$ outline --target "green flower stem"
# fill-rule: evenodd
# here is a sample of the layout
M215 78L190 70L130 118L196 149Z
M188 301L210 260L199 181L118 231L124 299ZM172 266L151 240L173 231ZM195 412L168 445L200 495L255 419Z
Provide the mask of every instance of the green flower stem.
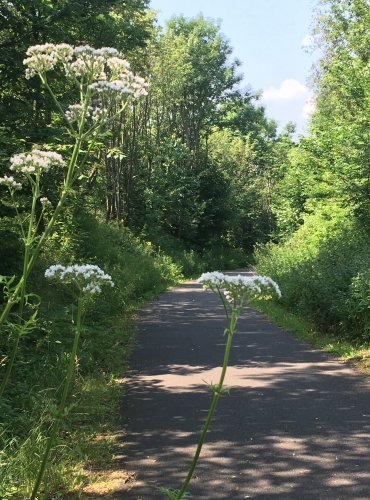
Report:
M31 210L27 236L25 240L25 247L23 265L23 272L22 274L24 278L20 290L20 299L19 306L18 315L21 321L23 315L24 305L26 292L27 280L28 275L27 270L30 257L30 250L32 245L34 241L35 234L34 233L34 224L36 209L36 205L37 199L39 195L39 177L38 175L35 184L32 183L32 190L33 194Z
M61 196L52 216L47 225L44 232L30 254L30 246L32 239L32 230L38 192L37 188L34 193L31 211L31 215L26 243L23 270L22 276L13 291L7 303L4 308L0 317L0 326L5 322L15 304L19 302L19 319L21 320L23 315L24 301L26 290L27 279L36 261L42 247L44 243L51 233L58 216L64 205L72 184L73 184L73 176L82 144L82 139L77 137L70 161L68 170L63 190ZM19 345L19 336L14 344L12 352L6 371L5 375L0 387L0 399L6 388L10 378Z
M20 294L18 313L18 321L22 321L24 309L26 292L27 278L27 271L30 255L30 248L33 242L33 230L37 199L39 194L38 183L38 179L35 185L32 187L33 195L31 211L27 236L25 239L25 246L23 264L23 271L22 275L23 279L19 283L19 296ZM17 333L13 346L9 361L8 362L5 375L0 386L0 398L1 398L9 381L18 349L21 334Z
M14 363L18 349L20 338L20 337L19 333L16 337L15 342L14 341L12 352L8 362L4 378L2 381L0 388L0 398L1 398L8 383L11 375Z
M18 295L19 293L19 289L21 288L23 280L23 275L20 279L6 305L5 305L0 317L0 326L5 322L14 305L16 304Z
M70 359L65 380L63 391L56 416L51 428L50 436L47 445L34 487L31 495L30 500L35 500L47 466L50 454L62 420L65 415L65 407L74 371L75 359L76 359L82 323L83 300L81 294L78 300L76 324L76 330Z
M177 500L181 499L187 490L197 464L205 438L219 399L221 394L229 360L233 337L235 331L238 318L238 312L234 304L227 330L228 336L225 350L222 370L218 384L213 389L214 393L211 405L199 439L197 447L190 467L186 478L176 497Z
M219 297L223 305L225 313L227 319L229 319L229 304L226 302L224 294L222 292L219 287L216 287L216 291L215 292Z
M16 201L14 197L14 191L12 190L10 190L11 200L12 198L12 203L16 213L17 217L17 222L23 239L24 238L26 237L24 230L23 224L21 220L21 218L17 205Z

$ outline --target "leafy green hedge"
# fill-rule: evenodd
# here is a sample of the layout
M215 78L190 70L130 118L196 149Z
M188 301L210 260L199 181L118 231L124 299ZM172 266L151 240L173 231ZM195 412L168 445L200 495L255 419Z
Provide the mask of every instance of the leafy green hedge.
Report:
M347 216L344 211L333 217L317 214L309 216L302 227L286 241L279 244L270 243L257 249L255 253L256 265L259 273L269 275L279 283L283 295L281 305L305 318L312 320L320 330L344 334L354 339L368 340L370 335L370 237L366 229Z

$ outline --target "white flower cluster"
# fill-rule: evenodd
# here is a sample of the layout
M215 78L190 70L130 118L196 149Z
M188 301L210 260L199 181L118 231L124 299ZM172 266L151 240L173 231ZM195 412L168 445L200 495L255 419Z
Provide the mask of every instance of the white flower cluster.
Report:
M65 162L60 154L53 152L34 149L29 153L22 153L14 155L10 160L11 165L10 168L11 170L24 173L29 174L42 171L49 171L51 167L56 166L64 166Z
M125 60L120 57L118 57L118 53L116 56L110 57L107 60L107 64L110 69L111 73L112 79L119 79L123 73L124 74L125 74L130 71L130 64Z
M28 57L22 62L27 66L26 73L26 78L31 78L37 74L44 73L53 69L58 64L62 62L65 64L72 59L73 51L73 47L67 44L52 44L48 43L41 45L37 45L29 47L26 53Z
M268 291L272 289L278 298L282 297L281 291L277 283L271 278L267 276L256 275L254 278L255 283L260 287L262 291L266 290Z
M23 61L26 66L26 77L29 78L37 74L42 74L61 64L67 77L76 79L88 84L90 89L99 94L105 93L126 94L133 94L135 98L147 94L147 85L144 79L135 75L130 69L130 65L116 49L107 47L98 49L85 45L74 48L67 44L45 44L30 47L27 51L28 58Z
M213 287L223 288L224 283L226 275L220 272L216 271L212 272L203 273L198 279L197 282L203 284L206 289Z
M73 50L73 59L65 64L65 71L67 76L76 78L77 79L105 79L105 72L104 72L106 60L109 55L108 50L114 50L116 53L115 49L103 49L97 50L87 45L76 47Z
M232 303L241 299L263 295L276 295L279 299L281 296L281 292L276 282L269 277L256 275L254 276L228 275L215 271L216 272L203 273L197 281L203 285L205 289L218 290L224 290L225 299Z
M65 113L65 117L71 122L79 121L81 117L83 110L83 106L80 104L72 104L74 105L69 105L69 106Z
M45 272L45 277L49 279L57 279L63 283L69 284L72 283L76 285L80 291L90 295L99 294L101 291L101 285L109 285L114 288L114 284L111 276L107 274L98 266L89 264L65 266L60 264L56 264L49 267Z
M119 85L128 89L133 93L136 98L147 95L147 90L146 90L148 86L144 79L140 77L135 75L130 69L129 63L125 60L119 57L112 57L107 60L107 65L110 70L111 77L112 83L115 82Z
M145 96L148 94L146 88L147 88L147 84L143 78L136 76L130 71L125 74L120 75L121 78L119 79L108 81L104 80L100 80L91 84L90 84L89 88L95 92L99 95L109 94L133 94L135 98L139 98L141 96Z
M131 89L121 80L108 81L103 80L92 83L89 88L99 94L106 93L122 93L127 94L131 93Z
M47 197L41 197L39 200L41 204L45 207L46 206L50 206L51 204L51 203L48 199Z
M66 117L71 123L79 121L82 115L83 111L83 106L79 104L74 104L69 106L65 114ZM97 106L93 107L94 106L88 106L86 112L86 118L89 119L89 118L95 123L99 121L106 114L107 110L103 108Z
M98 107L99 106L94 106L96 107L89 107L89 117L92 119L93 123L97 123L98 122L106 115L107 111L107 109Z
M22 189L22 185L18 182L15 180L13 176L9 176L5 175L2 177L0 177L0 185L3 185L8 187L9 189L14 190L18 190Z
M60 276L58 275L66 269L65 266L58 264L57 264L50 266L45 272L45 277L50 279Z

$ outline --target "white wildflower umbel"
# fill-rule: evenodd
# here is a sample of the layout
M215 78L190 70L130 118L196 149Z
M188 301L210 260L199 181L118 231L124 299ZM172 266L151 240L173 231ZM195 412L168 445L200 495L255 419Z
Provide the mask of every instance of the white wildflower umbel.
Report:
M221 395L228 392L224 387L224 381L229 361L233 337L236 330L236 326L238 319L243 307L249 298L260 296L267 298L274 296L280 297L281 295L279 287L271 278L263 276L255 276L227 275L216 271L202 274L198 280L206 290L211 290L219 296L223 304L228 321L228 325L224 332L227 337L223 363L221 373L217 384L210 384L213 395L212 401L198 441L197 447L187 474L180 489L176 490L163 488L162 490L170 500L178 500L185 498L187 490L195 470L208 429L217 406L218 400Z
M5 175L2 177L0 177L0 185L3 185L9 188L11 191L23 189L21 183L17 182L14 178L13 176L9 176Z
M39 200L41 204L44 208L48 206L51 206L51 204L50 200L46 197L41 197Z
M71 123L75 122L79 122L84 114L86 119L90 119L94 124L100 121L108 111L104 108L100 108L99 106L88 106L85 110L81 104L74 104L69 106L65 113L66 119Z
M83 113L83 106L80 104L72 104L74 105L69 105L69 106L65 113L65 116L69 122L75 122L79 121Z
M63 167L65 163L61 155L57 153L49 151L44 151L35 149L28 153L22 153L14 155L10 158L10 164L11 162L10 170L27 174L35 174L43 172L47 172L53 167Z
M114 284L111 276L104 272L99 266L90 264L64 266L60 264L56 264L49 267L45 272L45 277L49 279L54 279L66 284L74 284L82 294L93 295L101 293L101 286L108 285L114 288Z
M45 277L49 279L52 279L59 276L61 272L62 272L65 270L65 266L64 266L60 264L55 264L51 266L45 271Z
M203 286L206 289L212 290L218 294L223 302L222 292L228 303L232 306L243 307L248 299L259 297L274 297L281 298L281 292L278 285L269 277L256 275L252 276L234 275L227 275L216 271L202 274L198 280Z
M59 67L65 73L66 77L86 86L96 95L110 94L114 93L114 98L131 94L136 98L147 95L147 85L144 79L136 75L131 71L129 62L114 48L104 47L100 49L96 49L88 45L73 47L67 44L45 44L30 47L27 51L28 58L23 61L26 66L26 77L30 78L38 74L45 80L45 73Z
M26 53L28 57L22 62L27 66L26 73L26 78L30 78L38 74L44 73L53 69L57 64L61 63L65 64L72 59L73 49L69 44L54 44L48 43L41 45L37 45L29 47Z
M223 284L224 284L225 276L223 273L216 271L212 272L203 273L198 279L198 283L202 283L205 289L212 289L212 287L217 287L222 288Z

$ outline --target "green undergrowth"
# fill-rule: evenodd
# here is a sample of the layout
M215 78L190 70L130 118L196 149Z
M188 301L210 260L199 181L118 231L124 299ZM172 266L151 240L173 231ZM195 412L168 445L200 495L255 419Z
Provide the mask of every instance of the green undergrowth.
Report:
M237 248L233 248L219 241L215 241L213 245L202 247L197 246L191 247L169 234L159 233L152 234L148 232L143 231L142 235L158 254L163 254L170 258L181 269L181 273L187 278L193 278L198 277L201 273L218 269L224 271L247 267L250 257L243 249Z
M332 353L346 360L355 362L365 368L369 365L370 343L370 255L368 250L370 241L369 228L355 220L347 210L333 205L330 215L327 210L318 208L316 213L307 216L302 226L286 240L278 243L269 243L258 248L255 253L255 268L259 274L271 276L280 286L282 297L278 304L267 304L259 305L269 317L285 328L294 332L302 339L308 341L316 347Z
M367 344L370 339L370 255L369 251L370 235L369 229L356 221L343 209L330 216L322 212L309 216L301 227L287 240L277 244L272 242L256 250L255 256L258 273L270 276L279 284L282 294L281 304L289 311L313 323L317 331L330 333L336 336L344 337L355 344Z
M68 415L63 424L39 499L81 497L86 485L100 478L111 465L115 439L119 438L119 410L124 392L123 379L127 373L129 356L135 344L133 320L139 306L184 278L180 268L169 256L155 250L152 245L138 239L127 229L111 225L86 213L70 227L65 220L50 242L31 278L30 289L40 297L41 307L37 328L23 339L10 385L0 403L0 498L23 500L30 495L47 439L54 411L58 403L73 338L71 327L71 296L45 279L44 272L49 265L56 263L87 262L97 264L114 277L115 288L104 292L96 298L85 319L85 328L81 338L75 380L69 402ZM12 344L2 340L1 351L6 353Z

